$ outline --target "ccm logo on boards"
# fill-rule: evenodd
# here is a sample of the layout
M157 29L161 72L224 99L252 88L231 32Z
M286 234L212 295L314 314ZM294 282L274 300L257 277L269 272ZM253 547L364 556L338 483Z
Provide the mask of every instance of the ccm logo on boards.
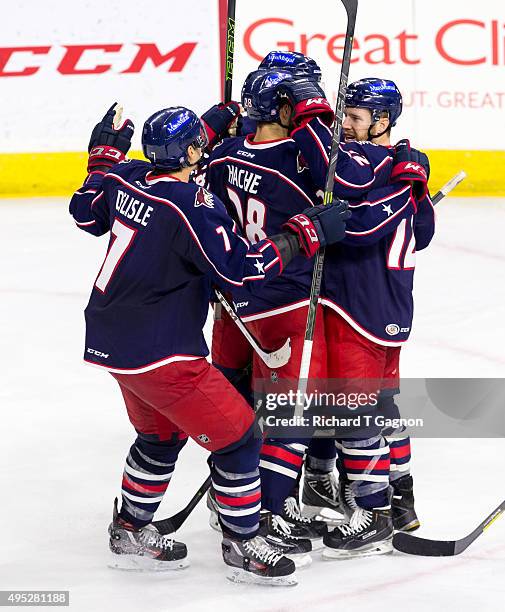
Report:
M137 43L133 45L115 44L98 44L51 46L0 47L0 77L10 77L29 76L37 73L45 62L40 56L48 56L53 57L58 54L53 51L64 49L63 56L55 69L63 75L76 75L99 74L111 71L122 74L140 73L146 65L157 67L163 66L167 72L181 72L185 67L197 44L196 42L186 42L166 52L161 52L156 43ZM133 46L133 58L131 52Z

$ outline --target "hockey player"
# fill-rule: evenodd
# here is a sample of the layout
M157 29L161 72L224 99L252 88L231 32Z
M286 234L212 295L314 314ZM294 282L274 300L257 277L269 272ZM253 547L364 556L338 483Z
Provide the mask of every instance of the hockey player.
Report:
M235 227L218 197L188 180L206 145L206 133L194 112L179 106L162 110L148 118L142 132L142 150L149 161L125 161L133 132L133 124L126 120L119 129L113 129L114 106L94 128L89 145L88 177L72 198L69 209L78 227L96 236L110 234L107 254L97 276L86 311L86 338L85 361L109 371L118 383L137 437L127 456L122 483L122 506L119 512L116 501L109 533L114 568L167 570L187 567L187 546L159 533L151 521L172 476L177 457L189 437L212 454L212 481L223 509L220 513L223 557L232 580L273 584L295 584L294 563L277 552L258 534L261 493L258 469L258 441L253 435L253 412L239 394L205 358L208 352L202 331L207 315L211 281L226 287L239 287L247 283L263 284L279 274L299 252L311 257L320 245L342 238L348 213L344 204L332 205L329 210L315 207L288 220L288 231L259 241L254 246L235 232Z
M215 148L209 160L208 180L210 186L230 208L250 240L256 241L283 223L290 214L302 208L307 200L315 198L318 187L307 168L312 165L304 160L312 157L318 165L320 153L314 153L312 145L300 155L297 138L303 141L322 130L326 132L333 119L333 114L320 88L312 81L296 78L284 70L258 70L249 75L243 87L242 103L250 118L257 122L257 131L245 138L228 139ZM238 311L254 333L267 348L278 348L288 336L292 339L292 356L288 365L275 371L275 378L297 380L303 341L312 273L312 266L293 261L283 278L267 284L262 294L234 290L233 295ZM268 438L263 446L260 467L264 497L263 505L275 516L281 516L298 527L301 521L295 521L295 509L285 504L300 470L307 440L275 440ZM383 186L388 182L394 155L380 147L347 144L348 154L343 156L337 170L340 192L360 195L373 187L374 181ZM377 201L387 201L400 222L411 203L410 188L408 183L405 188L381 187L377 194ZM326 361L321 315L316 324L314 343L317 347L311 369L311 378L324 378ZM365 234L383 222L383 213L371 206L355 212L355 226L358 234ZM269 378L272 374L256 357L253 368L257 378ZM293 124L297 129L289 137ZM304 130L310 134L301 137Z
M380 149L393 152L396 164L391 175L392 182L410 180L414 187L415 202L399 223L387 202L383 202L384 222L364 240L356 235L351 217L346 237L340 249L329 248L325 262L324 286L325 328L328 350L328 378L361 381L364 386L370 381L382 381L379 410L389 417L399 416L393 397L399 390L399 353L401 344L408 338L412 320L412 287L415 251L426 247L432 238L434 227L433 207L427 192L426 184L429 165L426 156L411 148L406 140L391 148L390 132L401 112L401 96L394 82L377 79L365 79L349 86L346 97L346 118L343 125L346 142L371 141ZM392 523L389 492L389 479L393 487L393 516L396 529L414 529L418 524L413 505L412 480L409 474L410 444L407 436L396 437L389 445L381 430L368 431L366 438L349 438L338 441L341 472L341 503L352 516L348 522L325 537L325 557L336 557L378 554L391 551ZM303 502L314 506L318 478L309 472L304 488ZM327 165L327 157L322 153L319 166L313 163L311 170L321 184ZM351 204L352 212L370 206L370 202L364 201ZM327 136L323 148L330 143Z

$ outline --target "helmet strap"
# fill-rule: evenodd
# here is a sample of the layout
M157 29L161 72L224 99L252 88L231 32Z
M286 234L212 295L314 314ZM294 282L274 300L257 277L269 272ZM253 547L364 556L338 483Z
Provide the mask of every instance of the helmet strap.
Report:
M377 110L372 110L372 122L368 129L368 137L369 141L373 141L373 139L377 139L384 135L388 132L392 126L390 122L385 130L377 134L371 134L371 130L381 118L380 114L381 112ZM389 119L389 110L388 112L388 117Z

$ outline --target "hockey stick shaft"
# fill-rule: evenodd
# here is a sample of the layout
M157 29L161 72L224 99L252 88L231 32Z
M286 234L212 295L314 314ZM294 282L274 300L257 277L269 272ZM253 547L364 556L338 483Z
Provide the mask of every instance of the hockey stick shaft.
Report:
M235 23L235 18L236 0L228 0L226 31L225 67L224 74L224 103L231 101L232 97L233 74L234 58L234 45Z
M205 494L209 488L211 483L211 476L209 475L202 485L199 488L193 497L183 509L171 517L157 521L153 521L153 524L162 535L170 534L178 530L187 519L193 510Z
M345 100L355 28L358 0L341 0L347 14L347 21L346 36L337 97L335 118L329 160L329 165L325 183L324 204L331 202L333 197L333 191L343 118ZM309 375L313 344L313 340L317 309L320 294L325 254L325 249L321 248L316 255L311 285L305 334L299 373L297 401L295 408L295 416L302 417Z

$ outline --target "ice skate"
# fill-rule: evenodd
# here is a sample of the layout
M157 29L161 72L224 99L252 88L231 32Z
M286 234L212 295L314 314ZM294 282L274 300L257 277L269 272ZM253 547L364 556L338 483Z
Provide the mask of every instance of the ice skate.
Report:
M342 521L342 511L339 499L338 490L338 484L334 472L313 472L306 469L305 472L302 493L303 515L308 517L326 521L330 524L334 524Z
M166 536L161 535L153 525L149 524L141 528L137 529L119 517L116 498L114 503L113 520L108 529L110 537L109 547L112 554L109 566L115 569L146 571L166 571L183 569L189 565L186 545Z
M327 525L324 521L310 518L303 516L297 501L295 497L288 497L284 503L282 517L290 527L293 537L309 539L312 545L312 550L317 550L323 547L323 536L328 530Z
M259 535L249 540L240 540L227 536L223 536L222 549L224 562L229 566L227 578L233 582L259 584L270 586L292 586L297 584L294 562L282 554L263 537Z
M392 509L392 516L394 529L400 531L410 532L419 528L420 522L417 516L414 506L413 481L412 476L408 475L391 482L393 488Z
M260 519L260 533L271 546L281 554L292 560L297 568L306 567L312 563L312 558L310 554L312 550L312 545L309 539L298 537L295 535L297 530L286 523L282 516L273 514L269 512L262 512Z
M393 525L391 515L391 509L377 509L367 510L357 507L349 521L338 526L324 537L324 544L323 559L344 559L392 553L393 549L392 545Z

